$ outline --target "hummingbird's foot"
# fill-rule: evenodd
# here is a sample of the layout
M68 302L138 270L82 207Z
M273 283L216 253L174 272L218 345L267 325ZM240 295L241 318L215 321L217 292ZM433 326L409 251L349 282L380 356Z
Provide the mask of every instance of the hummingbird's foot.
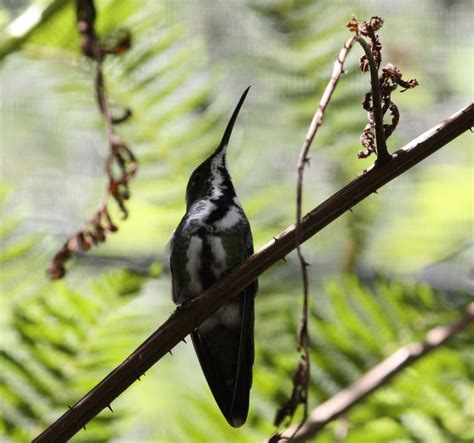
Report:
M192 302L192 299L186 299L182 301L181 304L178 305L177 308L178 311L183 310L189 307Z

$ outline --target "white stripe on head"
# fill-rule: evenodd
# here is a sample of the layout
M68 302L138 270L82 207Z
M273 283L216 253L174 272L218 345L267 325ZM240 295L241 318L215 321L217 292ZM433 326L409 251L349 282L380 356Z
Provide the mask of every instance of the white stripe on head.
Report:
M223 194L220 188L224 181L224 177L219 168L226 168L226 152L227 146L224 146L219 153L212 158L211 167L211 188L212 198L218 198Z

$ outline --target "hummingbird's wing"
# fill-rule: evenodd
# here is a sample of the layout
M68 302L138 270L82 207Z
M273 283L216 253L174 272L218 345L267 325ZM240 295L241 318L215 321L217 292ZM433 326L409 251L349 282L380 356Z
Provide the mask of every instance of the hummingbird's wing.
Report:
M244 424L248 414L250 390L252 383L252 369L254 358L254 300L257 289L257 282L254 282L205 322L191 334L194 346L204 374L217 403L223 414L231 426L238 427ZM246 258L253 253L253 246L250 231L245 246L242 250L245 251Z
M170 266L171 278L172 294L172 298L175 303L180 303L181 298L180 297L180 293L181 291L179 287L178 280L173 268L173 255L174 243L176 228L172 234L168 242L167 247L170 251L170 260L169 262Z

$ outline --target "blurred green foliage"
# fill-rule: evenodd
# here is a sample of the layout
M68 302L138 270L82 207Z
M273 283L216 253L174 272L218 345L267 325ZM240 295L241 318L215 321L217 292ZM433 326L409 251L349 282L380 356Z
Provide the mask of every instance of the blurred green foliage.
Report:
M295 168L298 150L332 68L333 59L348 35L345 25L353 12L362 18L380 14L386 22L381 32L385 62L394 62L407 77L416 77L422 86L395 98L403 117L389 147L396 149L466 104L466 97L473 93L468 61L471 2L420 1L406 9L389 1L260 0L180 1L96 0L98 33L103 37L121 26L133 31L133 48L122 56L105 61L106 83L114 110L129 105L134 116L118 129L140 160L140 170L132 185L129 217L103 247L75 259L64 282L47 282L44 269L57 248L94 212L104 184L103 167L106 148L103 124L92 95L94 67L80 55L72 1L31 1L32 7L47 12L33 20L14 21L25 12L19 4L6 3L0 8L1 108L1 295L0 299L2 440L22 442L32 438L76 401L147 337L172 311L165 244L184 211L184 190L191 171L217 145L231 109L245 86L253 85L231 141L229 164L241 200L252 224L257 249L294 220ZM453 321L472 297L473 161L468 135L463 136L337 221L304 246L305 257L311 262L312 407L322 402L404 344L421 339L431 327ZM279 263L262 276L257 301L255 378L248 424L240 430L229 429L214 403L190 345L181 345L111 405L116 412L104 411L72 441L149 442L260 441L273 432L273 414L291 390L291 375L298 358L294 338L299 319L301 290L297 260L290 254L287 264ZM474 440L472 396L472 334L469 330L404 373L320 433L317 442L466 442ZM360 103L370 80L356 69L358 54L352 54L312 150L312 164L305 176L305 208L311 208L363 170L372 160L356 160L358 136L366 121Z

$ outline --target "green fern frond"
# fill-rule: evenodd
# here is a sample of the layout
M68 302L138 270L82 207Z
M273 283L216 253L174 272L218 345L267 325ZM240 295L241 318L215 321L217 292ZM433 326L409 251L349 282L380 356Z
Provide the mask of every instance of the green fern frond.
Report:
M349 275L339 280L330 280L314 299L315 306L310 320L312 373L310 402L316 405L345 388L382 360L406 344L422 340L425 334L435 326L455 321L460 312L471 300L470 294L457 294L455 301L447 294L434 290L423 284L410 284L379 278L368 283ZM468 381L473 375L472 363L468 354L474 352L472 331L468 330L400 374L392 381L355 407L347 415L348 431L347 442L356 443L365 435L365 441L424 441L469 441L473 434L469 416ZM256 380L263 379L268 372L290 379L297 356L277 338L271 327L258 342L264 345L258 354L264 356L261 367L256 368ZM285 308L280 306L281 315L272 312L272 322L290 334L290 330L285 325ZM317 436L322 441L331 441L336 424L331 424ZM263 302L257 305L264 318L270 304ZM275 404L281 403L281 390L277 389L272 393ZM258 393L269 395L269 390L261 389L258 382L255 388ZM285 363L282 353L293 360L293 365ZM291 301L287 300L287 308L294 312ZM269 344L275 345L270 348L265 347Z
M61 283L49 283L27 300L13 306L11 314L11 328L10 339L3 341L1 353L3 396L6 410L4 426L8 435L15 436L15 442L30 439L42 428L51 423L67 406L72 404L101 378L108 369L125 357L127 353L142 337L144 332L143 319L144 314L130 307L130 303L142 287L145 279L127 271L115 271L98 280L88 292L77 293ZM121 411L113 414L105 412L87 428L87 433L78 437L78 441L107 441L118 432L118 419L125 414ZM133 309L124 317L119 311ZM134 325L133 316L137 320Z

